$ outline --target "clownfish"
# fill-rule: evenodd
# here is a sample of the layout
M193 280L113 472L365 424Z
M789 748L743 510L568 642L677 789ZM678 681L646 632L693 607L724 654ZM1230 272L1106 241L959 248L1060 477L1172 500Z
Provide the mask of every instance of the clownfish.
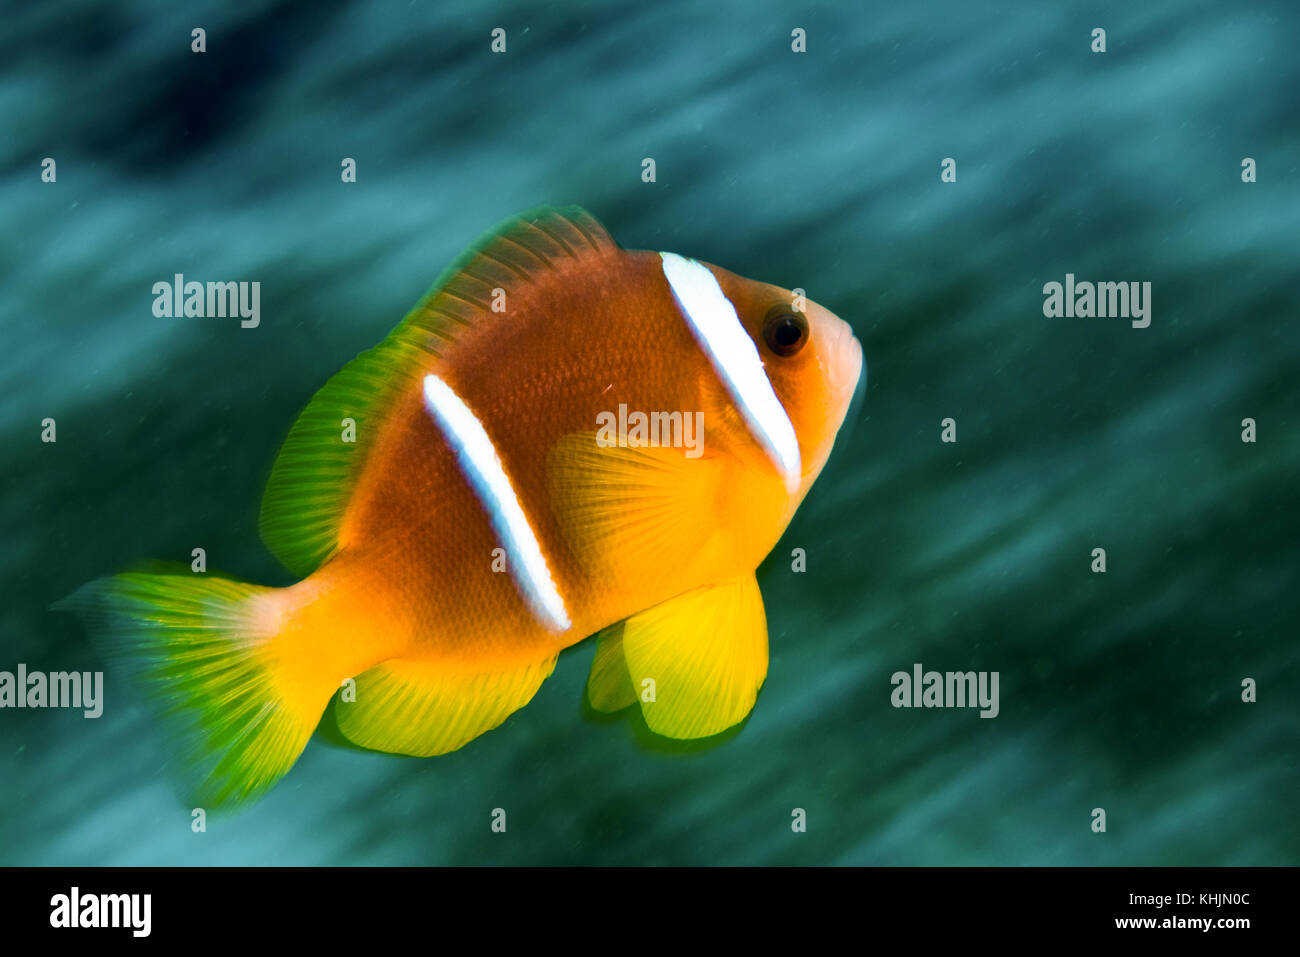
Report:
M260 515L261 537L299 582L281 589L205 575L127 573L93 581L56 606L78 612L155 698L176 734L194 801L209 807L260 796L293 767L333 697L340 732L360 747L421 757L450 752L499 725L532 698L567 646L598 636L586 691L591 708L609 713L638 704L650 731L679 740L713 736L743 721L754 705L769 664L765 613L755 574L821 471L865 372L861 346L846 322L801 296L677 254L625 250L582 208L539 209L507 221L464 252L384 341L351 361L315 394L286 437L272 468Z

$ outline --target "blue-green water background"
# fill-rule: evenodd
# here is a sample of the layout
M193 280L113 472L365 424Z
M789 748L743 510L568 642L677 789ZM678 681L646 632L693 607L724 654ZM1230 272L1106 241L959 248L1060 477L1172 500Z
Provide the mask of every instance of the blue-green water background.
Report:
M771 629L771 671L751 721L724 743L687 755L646 747L629 721L595 722L580 706L592 644L569 650L533 701L500 728L450 756L420 761L354 751L318 738L267 800L196 833L166 774L166 753L137 697L110 672L103 718L62 711L0 711L0 863L846 863L1247 864L1300 862L1296 573L1300 268L1300 7L1279 3L946 3L256 3L196 5L90 2L10 5L0 23L0 323L0 443L4 456L0 669L103 669L75 619L45 610L84 581L148 558L183 560L203 545L213 567L243 579L284 585L290 580L257 538L259 496L278 443L311 393L347 360L382 337L459 250L501 218L543 202L584 204L628 247L674 250L807 293L853 323L871 368L866 400L821 480L760 575ZM1083 279L1152 281L1153 324L1043 318L1041 285L1069 272ZM260 280L263 324L153 318L151 285L178 272L200 280ZM892 709L890 675L912 667L1001 672L1001 714ZM189 53L191 27L207 28L208 53ZM939 421L956 418L959 443L939 443ZM1259 183L1240 182L1242 157L1258 160ZM358 160L358 183L340 183L342 157ZM508 30L508 53L490 53L489 31ZM58 444L39 442L43 417L57 419ZM957 158L958 183L940 183L942 158ZM39 182L44 156L58 160L57 184ZM1243 677L1259 682L1258 704L1240 702ZM1258 444L1239 441L1245 416L1258 420ZM790 52L792 28L808 30L808 53ZM807 573L790 572L791 548L807 549ZM1105 576L1088 570L1096 546L1109 552ZM1105 55L1089 51L1095 26L1109 31ZM807 809L808 833L792 833L791 809ZM1107 809L1108 832L1091 832L1092 808ZM488 828L495 807L509 812L506 834ZM640 181L642 158L657 160L657 183Z

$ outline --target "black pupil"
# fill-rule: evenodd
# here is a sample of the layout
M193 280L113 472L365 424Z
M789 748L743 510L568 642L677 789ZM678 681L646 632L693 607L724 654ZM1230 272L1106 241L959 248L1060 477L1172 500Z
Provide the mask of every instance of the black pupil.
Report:
M797 343L802 335L802 330L793 318L786 318L779 323L774 331L774 337L776 344L782 347L790 347Z

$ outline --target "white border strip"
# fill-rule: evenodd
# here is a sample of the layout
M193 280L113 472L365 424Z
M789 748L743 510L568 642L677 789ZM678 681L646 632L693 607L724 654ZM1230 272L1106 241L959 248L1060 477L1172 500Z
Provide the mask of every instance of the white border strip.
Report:
M757 349L741 323L734 306L722 291L713 273L700 262L671 253L661 252L664 272L675 298L693 333L736 403L751 431L782 474L788 489L797 489L801 480L801 460L797 437L789 417L772 387Z
M505 473L494 445L477 418L451 388L436 375L430 374L424 378L425 405L449 443L465 476L486 510L499 542L506 551L509 568L518 588L536 617L552 631L563 632L571 627L565 604L557 589L536 536Z

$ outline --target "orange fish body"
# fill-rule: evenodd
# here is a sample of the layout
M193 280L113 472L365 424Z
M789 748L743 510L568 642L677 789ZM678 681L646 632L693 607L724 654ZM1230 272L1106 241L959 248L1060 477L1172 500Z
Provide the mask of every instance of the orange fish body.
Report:
M503 224L465 253L383 343L354 360L317 394L295 424L275 464L262 508L262 537L301 582L278 590L194 575L122 575L92 583L70 599L131 662L178 728L198 799L214 804L258 795L292 767L332 696L345 687L336 710L341 731L359 746L414 755L444 754L496 726L532 697L564 648L600 632L588 687L592 707L610 712L639 703L650 729L680 739L716 734L747 716L767 671L766 625L754 571L778 539L825 462L862 373L862 352L847 323L793 293L670 254L621 250L588 213L574 208L539 210Z

